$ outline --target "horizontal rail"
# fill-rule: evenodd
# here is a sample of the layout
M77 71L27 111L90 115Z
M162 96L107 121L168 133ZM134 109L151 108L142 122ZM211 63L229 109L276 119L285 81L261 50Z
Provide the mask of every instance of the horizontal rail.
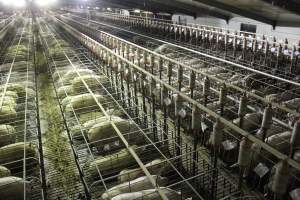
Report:
M117 41L118 46L122 46L122 44L126 44L130 46L140 50L168 62L177 68L181 66L185 69L196 73L209 78L209 79L221 84L225 84L227 88L231 88L236 90L247 95L265 103L266 104L270 104L274 107L297 116L300 115L300 113L294 110L290 109L279 103L267 101L266 98L257 95L250 91L242 88L209 74L182 63L150 50L123 39L119 37L113 35L106 32L90 28L88 25L79 22L75 22L81 25L94 31L93 33L97 32L99 33L98 37L103 39L108 44L111 38ZM253 69L228 61L226 62L235 66L239 65L241 68L269 77L282 81L286 82L300 86L300 83L296 83L296 82L284 79ZM192 51L194 53L198 53L202 55L202 53L196 51L191 49L170 43L169 44L188 51ZM207 55L210 58L219 60L219 61L223 62L223 59L220 59L213 56ZM94 23L100 23L95 21L89 20ZM148 37L143 35L142 35L144 37ZM163 41L159 41L162 42L166 43ZM66 18L70 20L70 18ZM134 33L138 35L138 33Z
M263 149L275 156L280 160L285 160L293 167L298 170L300 170L300 163L299 163L292 159L288 156L280 152L266 143L240 128L218 114L212 111L183 93L178 91L175 88L161 80L152 74L122 57L108 48L86 35L80 32L73 28L69 25L63 22L62 22L66 28L68 28L73 35L78 39L86 46L97 55L99 55L100 51L103 51L118 58L118 59L131 68L136 70L137 73L143 74L166 88L171 91L175 94L179 95L182 99L189 103L194 107L214 118L215 120L219 119L221 123L240 134L242 136L248 138L251 142L255 143Z
M215 33L226 36L236 37L241 39L246 38L250 40L256 40L262 42L268 42L270 41L275 44L280 45L284 45L286 44L282 42L287 38L282 39L282 41L278 42L274 41L275 37L266 35L243 31L219 27L216 27L207 25L190 23L183 24L179 24L171 20L168 20L150 17L135 16L131 15L130 16L123 14L119 13L107 12L92 11L79 9L63 9L70 12L85 14L87 12L95 12L95 14L101 16L114 17L114 18L130 20L134 21L134 20L150 24L161 25L176 27L182 29L186 29L194 31L205 31ZM294 46L298 46L297 42L296 44L287 42L290 48Z

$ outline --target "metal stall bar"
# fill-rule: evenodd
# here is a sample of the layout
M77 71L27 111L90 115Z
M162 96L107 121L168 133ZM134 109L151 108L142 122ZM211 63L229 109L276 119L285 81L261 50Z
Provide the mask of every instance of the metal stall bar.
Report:
M216 81L216 79L222 83L222 81L225 85L226 84L225 81L218 79L216 77L209 75L207 76L212 77L214 78L212 79L215 79ZM120 41L120 40L125 43L129 43L127 42L122 40L116 37L112 36L108 34L112 38L116 39L116 41ZM281 122L281 121L273 117L274 121L277 123L283 124ZM110 39L110 37L106 37L104 41L106 40L107 41L111 40ZM245 89L244 92L242 88L243 93L248 93ZM296 111L290 110L291 112L295 112ZM141 47L136 47L136 45L133 45L137 48L139 48ZM142 49L141 51L145 50L146 52L146 50L141 48ZM103 35L106 35L106 33L103 33ZM285 128L289 129L291 128L287 127ZM267 103L266 99L264 102ZM157 56L159 57L159 55L154 55ZM147 51L151 53L153 52ZM253 94L256 96L258 95ZM238 102L237 100L234 101ZM235 86L234 86L234 87L238 88ZM173 65L176 66L178 65ZM196 69L195 71L197 72ZM233 100L235 99L234 97ZM107 42L106 44L108 44ZM176 71L175 69L174 71ZM199 84L201 84L200 82ZM250 94L252 94L251 92Z
M237 35L241 38L245 35L249 36L249 34L253 38L258 38L258 40L264 40L259 38L266 38L266 40L272 40L274 36L269 36L256 33L249 32L231 29L219 27L215 27L207 25L197 24L192 23L182 24L178 24L174 23L174 21L156 18L137 16L128 16L124 14L118 13L100 12L96 12L96 16L106 17L110 17L113 19L127 20L138 21L142 23L147 24L147 22L153 23L157 25L166 26L173 26L178 28L179 29L188 29L194 31L209 31L223 35L227 34L232 36ZM79 14L77 9L64 9L64 10L77 14ZM289 45L293 46L293 43Z
M39 153L37 156L34 145L38 147L36 126L35 99L35 94L33 82L35 81L34 73L32 73L33 67L30 63L32 61L31 50L32 40L31 25L30 18L24 18L25 24L21 29L16 37L17 42L13 42L15 49L9 49L9 53L5 57L5 63L1 65L1 73L4 77L4 84L0 86L2 90L1 105L2 111L9 108L9 110L5 116L2 112L1 118L1 125L6 127L11 130L12 138L9 142L0 145L3 152L1 156L1 164L9 169L11 173L14 177L4 177L4 179L14 179L12 184L22 184L23 191L22 194L16 192L14 198L21 198L20 196L25 199L29 198L34 199L42 199L40 174L36 173L35 166L39 164ZM15 93L16 95L9 104L9 96ZM6 198L6 195L13 195L11 194L6 194L7 191L2 191L2 197ZM30 193L28 190L30 187L33 187ZM22 177L22 179L16 178L18 177ZM9 189L10 185L7 186Z
M144 165L139 158L135 152L128 144L128 143L124 137L121 133L118 128L114 123L115 122L111 121L110 122L115 130L117 129L119 131L116 131L118 135L122 140L125 145L125 147L127 147L129 151L134 158L136 160L137 160L138 165L143 169L141 170L146 170L146 173L144 173L148 176L146 177L150 177L150 179L153 185L159 192L163 199L166 199L165 194L161 192L159 188L157 188L157 184L152 178L152 177L149 172L147 173L148 170L144 167ZM94 95L94 98L101 110L106 116L108 119L109 121L110 117L106 112L103 107L98 101L96 97ZM93 94L93 93L89 88L87 84L85 82L85 87L87 87L88 91ZM74 65L71 66L75 69L76 69ZM77 70L77 72L79 77L80 77L80 75ZM72 62L68 59L70 63ZM99 170L97 171L101 174ZM84 81L83 78L82 80Z
M102 179L101 180L102 182Z
M140 46L136 45L132 43L108 33L101 31L96 31L101 34L96 36L99 38L104 36L108 36L109 38L113 38L122 43L128 44L128 45L146 52L153 55L153 56L158 57L168 62L169 62L175 66L180 66L184 67L184 69L195 72L195 73L200 74L207 77L212 80L217 82L221 84L225 84L228 87L236 90L242 93L246 93L247 95L265 103L266 104L270 104L275 107L285 111L285 112L290 113L295 115L299 115L299 113L294 110L292 110L279 103L273 102L271 102L260 96L254 93L242 88L227 82L227 81L220 79L217 77L213 76L198 69L193 68L193 67L175 60L149 50ZM270 75L263 74L264 76L274 78L274 76ZM89 27L87 25L81 24L81 26ZM288 82L289 83L293 85L293 83L297 84L298 85L299 84L294 82L292 83ZM93 29L93 33L95 36L95 33ZM253 72L257 72L255 69ZM286 81L282 80L280 80L284 82Z
M87 36L77 31L68 25L62 22L63 24L71 30L77 35L78 39L83 39L81 40L86 41L87 47L88 45L91 49L93 45L94 46L100 47L100 49L104 49L111 54L117 57L124 62L135 69L153 79L158 83L159 83L164 86L169 90L178 95L195 106L202 111L215 118L215 119L219 119L224 125L229 127L233 130L237 131L239 133L243 136L247 138L254 143L258 144L261 147L275 156L280 160L286 160L290 165L299 170L300 168L300 164L287 156L281 153L272 147L271 147L254 136L243 130L230 122L216 113L210 110L196 101L192 99L185 94L181 92L179 92L174 88L168 84L162 81L152 74L136 65L133 64L127 60L121 57L114 52L99 43Z
M43 127L42 134L42 139L45 143L49 143L43 149L44 153L47 158L48 162L46 175L51 183L51 188L48 188L48 199L66 198L90 199L89 192L85 182L82 178L82 173L77 161L78 155L75 153L70 140L70 151L61 155L66 157L60 162L67 162L68 166L64 171L56 171L61 169L55 169L55 163L51 159L56 157L57 155L52 155L52 152L48 150L49 145L60 145L55 143L55 141L48 141L45 134L47 133L46 127ZM42 43L45 57L49 59L46 60L46 67L50 66L53 62L55 65L55 60L49 52L48 36L54 37L51 32L48 34L49 31L41 18L38 18L37 21L39 31L39 35ZM54 128L58 128L63 127L61 131L65 130L65 116L63 115L57 119L60 121L52 121ZM51 81L47 83L50 80L46 80L39 77L40 81L43 82L42 84L49 84L52 91L49 95L57 97L57 91L51 85L54 85ZM55 111L55 115L61 115L62 109L60 108ZM79 174L79 178L81 179L82 183L77 180L77 174L75 170L78 170ZM44 114L41 116L41 120L50 116ZM64 136L62 132L59 140L65 140ZM67 178L66 183L59 184L62 180ZM57 100L53 100L52 102L47 102L55 105ZM46 73L40 71L40 76ZM44 99L42 103L46 105L45 102L48 101ZM68 176L65 177L60 173L64 173ZM43 90L42 85L41 85L39 90ZM74 170L72 165L78 168ZM65 185L69 184L72 189ZM41 104L41 107L45 107L45 106ZM65 149L57 149L63 151ZM45 68L46 72L49 70ZM54 41L55 43L58 41Z
M228 32L216 31L214 29L194 30L192 28L176 27L178 25L170 24L166 24L162 25L156 22L152 23L151 19L149 24L144 21L129 19L131 17L127 17L120 19L117 17L102 16L101 13L99 17L108 23L118 24L119 27L129 26L141 31L139 32L144 33L150 36L158 38L164 37L164 39L185 47L213 55L215 57L224 58L224 55L230 61L261 71L276 73L276 75L286 79L290 79L295 77L294 72L296 67L299 63L299 54L297 53L299 50L299 45L290 46L287 40L283 43L278 43L274 36L271 43L265 36L260 37L252 36L246 33L240 33L240 35L236 32L233 34L229 34ZM187 43L182 41L182 35L188 37L191 41ZM172 38L175 33L175 42ZM176 39L176 34L180 36ZM155 30L157 31L151 31L151 29ZM217 47L214 47L215 43ZM95 15L97 18L97 13Z

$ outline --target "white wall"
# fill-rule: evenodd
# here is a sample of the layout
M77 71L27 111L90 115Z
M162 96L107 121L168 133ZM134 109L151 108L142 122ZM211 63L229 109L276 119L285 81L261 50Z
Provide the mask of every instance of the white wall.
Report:
M195 19L193 17L185 15L180 15L181 19L186 19L187 23L191 23L200 24L218 27L221 27L229 29L240 30L240 27L241 23L248 23L252 24L257 25L257 33L259 34L263 34L271 36L275 36L279 40L283 40L287 37L289 39L290 43L298 43L300 40L300 27L298 28L286 27L277 27L274 31L271 25L265 24L262 23L257 21L246 18L240 17L236 17L230 20L228 25L226 22L227 21L216 18L208 17L199 17ZM178 22L178 17L179 15L173 15L172 20Z

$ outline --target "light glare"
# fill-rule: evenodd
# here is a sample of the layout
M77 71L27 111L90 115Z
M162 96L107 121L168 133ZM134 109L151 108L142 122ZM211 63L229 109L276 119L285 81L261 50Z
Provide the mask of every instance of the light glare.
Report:
M53 5L56 1L57 0L35 0L35 2L38 6L42 7L49 6Z
M12 3L10 1L2 0L1 3L2 3L6 6L8 6Z
M19 8L27 6L26 5L26 1L24 0L0 0L2 4L4 4L6 6L11 6Z
M25 0L12 0L13 6L17 7L21 8L19 7L24 7L26 4Z

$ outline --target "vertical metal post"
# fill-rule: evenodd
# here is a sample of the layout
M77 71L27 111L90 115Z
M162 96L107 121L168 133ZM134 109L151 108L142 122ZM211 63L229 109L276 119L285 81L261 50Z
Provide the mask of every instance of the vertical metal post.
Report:
M190 90L191 92L190 97L193 98L194 94L195 83L196 75L194 71L193 71L191 72L190 73L189 84Z
M177 73L178 87L178 91L181 91L183 78L183 67L180 65L179 65Z
M226 101L227 95L227 91L226 86L227 85L223 84L220 91L219 101L220 107L220 116L224 116L224 109Z
M154 141L158 141L157 131L156 124L156 91L157 93L156 88L156 82L152 79L151 78L150 89L151 96L152 102L152 128L154 137Z
M262 135L262 141L265 141L266 136L267 132L267 130L271 127L272 123L273 112L272 105L270 104L265 108L262 122L261 127L263 132Z
M198 122L202 120L198 118L200 117L201 119L201 115L200 112L195 105L194 107L193 105L192 114L192 119L191 128L192 134L194 138L193 149L194 150L193 157L193 175L196 175L197 173L197 168L196 164L198 161L198 154L197 150L199 139L199 137L203 135L201 128L201 123Z
M212 154L212 158L211 158L213 170L212 180L211 191L211 199L213 200L215 199L216 189L216 181L218 177L218 166L217 168L218 154L219 148L223 139L223 130L224 126L223 125L218 118L216 121L213 127L212 140L212 147L213 145Z
M171 68L173 68L171 64L169 63L167 63L167 69L168 83L169 85L173 85L171 83L172 74L173 70L172 72L173 69Z
M204 106L207 106L208 101L208 97L210 89L210 81L208 77L205 77L204 81L203 90L202 95L203 93L204 102Z
M239 127L242 128L243 126L244 117L247 111L247 97L245 93L244 93L240 99L238 114L238 115L240 119Z

